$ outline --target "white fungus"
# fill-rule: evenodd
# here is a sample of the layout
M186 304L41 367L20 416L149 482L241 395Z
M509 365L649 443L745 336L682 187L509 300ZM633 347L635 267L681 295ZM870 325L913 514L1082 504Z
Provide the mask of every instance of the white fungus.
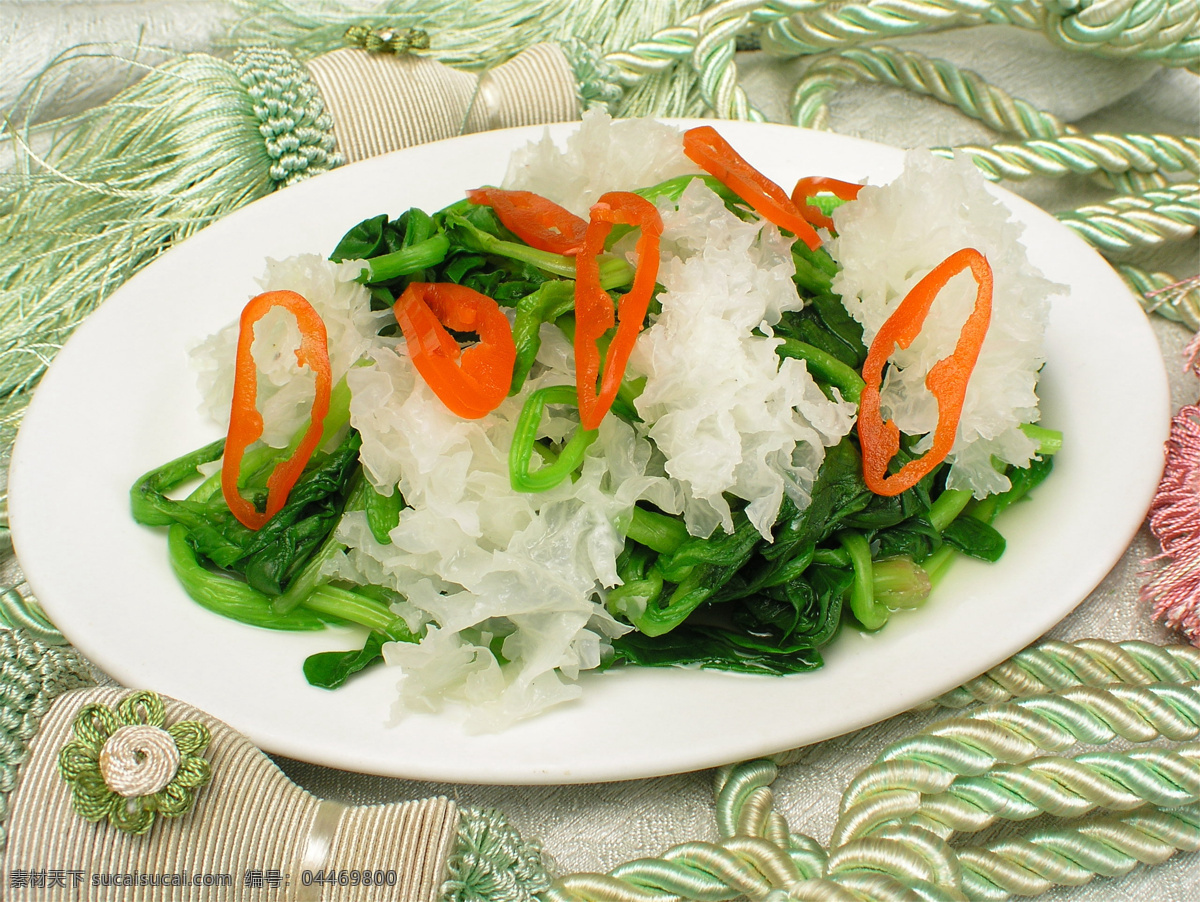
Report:
M970 490L978 497L1008 489L1010 481L993 467L992 458L1018 466L1027 466L1037 446L1019 427L1039 419L1035 387L1044 359L1044 336L1051 295L1060 289L1029 263L1020 240L1023 227L1012 220L1007 209L989 193L980 174L968 160L943 160L925 151L909 151L903 174L884 187L864 187L857 200L836 209L833 218L839 235L831 244L831 252L844 268L832 283L850 314L863 325L867 345L908 291L937 264L963 247L973 247L985 255L993 271L994 289L991 322L970 380L953 450L947 486ZM950 354L976 297L975 281L965 272L952 279L935 301L921 333L907 350L895 352L881 395L881 410L907 435L926 435L936 426L938 405L923 383L931 365ZM916 446L919 452L931 442L931 436Z
M728 211L715 193L696 180L682 194L678 208L664 206L663 264L660 272L662 313L639 338L630 363L631 375L644 375L648 381L635 405L657 447L666 458L666 472L680 483L685 493L685 521L691 534L709 537L718 527L732 533L734 525L726 493L747 500L746 514L763 536L768 538L786 491L801 509L807 505L825 447L839 441L853 426L855 404L826 399L800 360L780 360L775 351L781 341L770 336L769 327L779 322L781 313L803 307L794 284L790 245L773 225L743 221Z
M675 202L659 201L664 227L659 275L661 311L637 340L628 376L646 378L635 406L643 422L635 428L616 416L606 416L577 476L543 493L518 493L510 486L508 457L517 418L529 394L540 387L575 384L573 348L559 330L543 325L541 350L524 388L483 419L465 420L452 414L417 374L401 340L376 336L391 311L371 312L366 291L351 280L359 268L308 256L271 264L263 288L289 288L307 296L327 323L335 380L345 374L351 393L351 424L362 434L361 460L370 483L384 495L399 491L406 503L387 543L377 542L361 512L347 512L336 532L347 548L326 567L329 578L392 588L403 596L393 610L424 637L417 644L388 643L383 651L399 682L396 714L465 705L474 729L494 730L579 696L578 674L598 667L611 640L629 629L604 607L605 590L616 585L622 526L639 500L683 517L693 536L734 529L730 497L743 499L750 522L768 539L785 494L803 509L826 450L852 429L855 405L823 394L799 359L780 360L772 328L786 312L800 309L789 242L770 224L741 221L699 180ZM936 263L967 244L985 252L996 274L995 311L959 426L950 483L985 495L1008 482L990 466L991 457L1023 465L1035 450L1018 425L1037 420L1035 389L1050 285L1029 265L1005 210L989 196L969 164L942 163L927 155L911 155L904 175L885 188L868 188L834 214L840 236L831 247L846 269L834 282L869 341L909 288ZM547 137L514 154L505 186L540 192L583 216L603 191L639 188L697 169L683 156L678 130L652 121L615 122L591 112L562 151ZM885 411L908 433L926 433L937 419L922 382L930 364L948 352L975 293L969 279L957 279L940 297L923 336L896 361L883 392ZM299 338L291 316L271 314L259 327L255 347L268 443L282 446L306 421L312 390L291 353ZM237 324L197 347L193 355L207 412L227 423ZM564 441L578 425L573 408L551 405L538 434Z
M362 267L353 263L336 265L312 253L280 261L269 260L260 284L263 291L290 290L299 293L312 304L325 323L333 381L337 380L378 341L377 332L392 316L391 311L371 312L369 291L353 280ZM277 307L267 312L255 325L252 349L258 368L258 409L264 420L263 441L275 448L284 447L309 420L313 394L312 371L298 365L294 352L300 343L300 333L294 315ZM233 392L234 364L239 327L236 321L197 345L190 354L203 400L202 412L227 429Z

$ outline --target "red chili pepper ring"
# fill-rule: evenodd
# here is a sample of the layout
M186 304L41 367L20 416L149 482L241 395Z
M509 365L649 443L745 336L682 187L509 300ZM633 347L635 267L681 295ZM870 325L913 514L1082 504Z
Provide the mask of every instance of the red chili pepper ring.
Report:
M858 430L862 454L864 480L871 491L881 495L896 495L913 486L946 458L954 443L970 376L977 361L990 321L993 282L991 269L985 257L975 248L964 248L949 256L917 283L879 330L872 343L862 373L866 385L860 399ZM919 459L908 462L895 475L887 476L887 466L899 449L899 429L892 420L883 421L880 409L880 391L883 367L896 346L907 349L919 333L936 296L952 277L969 268L978 285L975 304L964 324L953 352L932 366L924 382L938 403L938 416L932 448Z
M233 396L229 427L222 466L221 482L224 499L237 520L250 529L258 530L286 504L287 497L319 443L330 402L332 382L325 325L318 313L305 298L296 292L281 290L259 294L247 304L240 317ZM299 364L310 368L316 376L315 391L309 426L291 457L276 466L267 480L268 498L265 512L259 512L251 502L241 496L238 485L241 463L247 448L261 437L265 425L257 407L257 369L252 352L255 323L274 307L282 307L295 315L301 334L301 343L295 354Z
M411 283L395 304L394 313L408 344L409 354L415 367L431 388L452 412L466 419L479 419L495 409L506 397L511 383L516 351L510 323L495 300L469 287L452 283ZM463 352L447 329L478 333L480 341Z

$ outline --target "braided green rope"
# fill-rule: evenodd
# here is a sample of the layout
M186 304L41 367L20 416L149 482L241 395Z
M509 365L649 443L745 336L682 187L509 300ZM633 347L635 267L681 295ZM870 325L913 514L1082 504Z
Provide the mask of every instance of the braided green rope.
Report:
M771 785L788 754L722 768L715 779L718 843L680 843L657 858L629 862L606 875L578 874L560 878L542 896L549 902L665 902L669 900L909 900L1001 899L1128 873L1135 865L1160 863L1182 850L1200 850L1200 744L1194 741L1200 734L1200 650L1086 639L1078 644L1045 641L938 701L957 706L974 697L1023 698L994 704L936 723L884 751L848 788L828 853L813 839L792 833L775 807ZM975 846L953 847L948 840L959 831L977 832L1001 820L1024 820L1044 814L1073 818L1099 810L1116 813ZM1065 751L1080 741L1100 745L1122 738L1139 743L1166 737L1183 745L1081 754L1073 759L1040 753ZM1054 687L1055 693L1033 695L1039 688Z
M829 128L828 102L832 95L847 85L864 81L901 88L937 99L984 123L996 131L1026 138L1052 138L1075 131L1057 117L1009 95L970 70L962 69L945 60L933 59L912 51L903 51L883 44L848 49L815 63L797 84L792 97L792 115L795 124L802 127Z
M966 847L957 852L963 871L963 890L969 899L1002 900L1014 895L1039 895L1058 885L1081 885L1091 880L1093 876L1118 877L1128 873L1139 864L1159 865L1180 850L1195 851L1200 848L1200 806L1190 805L1163 811L1148 810L1121 817L1097 819L1074 829L1038 831L1024 838L1007 840L984 847Z
M764 4L751 0L726 0L701 14L697 20L698 38L692 57L692 66L698 74L698 89L708 106L722 118L763 121L765 117L753 107L738 83L737 69L734 59L737 48L737 38L750 24L752 12Z
M1188 182L1150 190L1140 194L1115 197L1105 204L1090 205L1057 214L1060 221L1108 255L1122 255L1137 251L1156 248L1170 241L1177 241L1192 237L1200 226L1200 183Z
M697 14L663 28L626 48L608 53L603 59L617 71L620 82L630 89L649 78L661 78L683 62L690 66L681 81L691 81L694 74L696 91L705 108L720 118L761 120L763 115L752 106L738 83L735 55L739 39L762 24L772 22L810 4L807 0L722 0ZM622 109L623 115L646 114L670 114L662 109L632 109L627 106Z
M7 798L16 786L18 769L26 757L29 744L54 698L66 691L95 683L89 665L74 649L48 645L17 629L0 629L0 852L4 848L6 836L3 825L8 813Z
M995 818L1022 819L1044 812L1073 817L1094 807L1132 807L1146 803L1177 805L1200 800L1200 769L1196 770L1185 797L1169 797L1152 776L1156 768L1169 770L1191 756L1183 771L1200 767L1200 745L1185 746L1179 753L1150 750L1122 755L1082 756L1076 759L1042 758L1025 767L1019 765L1042 752L1062 752L1079 742L1106 745L1119 737L1132 742L1147 742L1161 737L1183 742L1200 736L1200 682L1103 689L1083 687L983 708L968 715L943 721L886 749L874 763L849 784L832 838L836 846L870 833L879 825L922 812L921 795L938 794L931 822L949 823L950 830L981 829ZM1103 776L1109 769L1150 795L1123 794Z
M0 590L0 628L21 630L32 638L46 645L65 646L66 640L62 633L52 624L36 601L32 597L26 598L15 588Z
M1054 138L1037 138L1017 143L999 143L987 146L963 145L952 148L934 148L933 153L948 157L958 154L968 156L989 180L1024 180L1036 177L1060 178L1069 175L1108 175L1123 191L1136 192L1168 185L1167 176L1185 172L1200 175L1200 138L1157 134L1095 134L1067 134Z
M760 118L738 85L734 57L737 37L762 28L762 46L772 53L789 56L840 49L845 57L850 46L874 40L961 25L993 22L1043 30L1051 40L1065 47L1102 55L1153 60L1164 65L1197 67L1200 56L1200 10L1189 0L1108 0L1079 5L1064 11L1049 0L1028 3L975 0L892 0L865 4L835 4L818 0L727 0L605 57L627 87L637 84L649 75L659 75L686 61L695 73L698 90L707 107L720 118ZM927 85L952 77L948 71L940 80L932 72L916 73L893 60L874 71L840 72L840 78L889 80ZM821 101L807 103L817 109L809 114L795 101L794 115L800 125L820 120ZM977 76L967 88L981 91L978 102L989 103L987 86ZM1061 131L1021 130L1001 126L1000 131L1048 137ZM967 93L959 94L964 106L974 106ZM1034 123L1045 115L1029 109Z
M1013 698L1057 692L1073 686L1104 686L1118 683L1137 686L1158 682L1186 682L1200 679L1200 650L1189 646L1162 647L1137 640L1114 643L1099 639L1085 639L1072 644L1053 640L1046 640L1018 653L997 667L930 702L929 707L936 705L951 708L963 708L975 703L996 704Z
M667 71L682 61L690 58L697 41L697 29L690 21L658 32L649 38L634 44L626 50L611 52L604 57L605 61L614 68L621 83L628 87L634 86L647 76Z
M305 67L289 52L277 47L262 45L240 48L232 56L239 79L250 96L271 163L268 174L276 183L286 186L341 165L345 160L335 149L332 122Z
M763 32L762 48L774 56L787 57L812 54L856 44L986 22L994 4L958 0L885 0L880 2L839 5L817 2L808 4L809 8L771 23Z
M1068 50L1110 57L1151 60L1165 66L1196 68L1200 65L1200 9L1191 0L1094 0L1066 4L1047 0L1028 2L964 0L878 0L874 2L843 4L813 2L795 15L772 22L763 33L762 47L779 57L812 54L849 45L948 28L989 23L1008 24L1041 31L1056 44Z

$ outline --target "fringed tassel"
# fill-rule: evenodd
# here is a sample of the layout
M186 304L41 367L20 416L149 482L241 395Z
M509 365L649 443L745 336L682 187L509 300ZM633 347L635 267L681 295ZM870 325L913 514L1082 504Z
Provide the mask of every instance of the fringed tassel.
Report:
M498 810L462 808L456 846L447 863L448 877L442 888L441 897L446 902L533 902L550 886L551 880L545 856L539 844L524 840Z
M37 125L38 82L30 86L23 97L23 126L7 121L2 136L13 148L16 164L0 183L0 454L7 454L30 392L73 328L125 281L172 244L298 175L296 170L310 164L315 172L334 163L331 136L322 146L319 100L301 82L307 77L300 66L261 52L231 62L204 55L156 54L145 49L94 45L74 48L55 61L48 72L83 58L106 58L144 76L102 106L73 117ZM297 148L311 154L284 167ZM280 134L280 124L291 126L292 134ZM0 505L0 525L6 522L5 505Z
M1160 554L1145 562L1150 565L1165 561L1163 565L1152 571L1150 578L1141 588L1141 599L1151 604L1154 618L1183 633L1193 645L1200 646L1200 405L1187 405L1174 417L1166 447L1166 461L1164 473L1150 510L1149 524L1162 549ZM1188 366L1200 376L1200 334L1187 347Z

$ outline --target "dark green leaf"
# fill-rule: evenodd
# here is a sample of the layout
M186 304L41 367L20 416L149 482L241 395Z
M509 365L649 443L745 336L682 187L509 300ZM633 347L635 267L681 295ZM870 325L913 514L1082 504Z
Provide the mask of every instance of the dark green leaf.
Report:
M838 335L830 331L813 305L809 304L799 311L790 311L785 313L775 328L777 334L786 338L791 338L816 347L857 371L861 363L855 348L841 339Z
M344 235L330 256L330 261L339 262L346 260L367 259L386 252L386 246L384 238L384 230L389 221L386 213L364 220L353 227Z
M846 310L839 296L829 293L820 293L814 296L811 306L819 316L826 328L835 335L853 352L854 360L851 364L857 368L865 361L868 351L862 341L863 328Z
M227 618L250 625L281 630L315 630L325 628L325 619L310 611L300 608L281 614L275 610L271 599L239 579L206 568L197 558L194 550L189 542L186 528L177 523L170 526L168 532L168 557L172 570L189 597L204 607Z
M382 661L382 647L387 638L377 631L372 631L368 636L362 648L343 652L333 651L313 654L306 658L303 665L303 671L306 679L310 685L331 690L342 686L351 676L378 661Z
M929 522L919 517L914 517L896 526L878 531L873 537L874 555L876 559L900 556L906 556L918 561L922 560L941 544L941 537Z
M826 450L826 457L818 473L809 505L798 513L790 506L791 515L781 519L775 533L775 543L763 551L764 558L773 559L789 554L790 550L800 545L819 543L834 533L844 520L865 507L875 497L866 487L862 477L860 452L848 436L838 444Z
M362 438L352 430L339 447L301 477L289 495L287 504L262 527L245 546L245 558L236 569L241 569L252 586L267 594L278 595L335 526L341 515L354 473L358 466L358 451Z
M697 628L683 625L667 635L652 637L633 632L613 641L614 656L613 663L626 663L644 666L672 666L697 665L703 668L748 673L783 675L810 671L819 668L823 662L819 653L811 647L798 647L784 651L752 647L752 643L726 630Z
M996 561L1003 555L1006 545L1004 537L990 525L971 516L960 516L951 522L942 533L943 540L971 557L990 562Z

